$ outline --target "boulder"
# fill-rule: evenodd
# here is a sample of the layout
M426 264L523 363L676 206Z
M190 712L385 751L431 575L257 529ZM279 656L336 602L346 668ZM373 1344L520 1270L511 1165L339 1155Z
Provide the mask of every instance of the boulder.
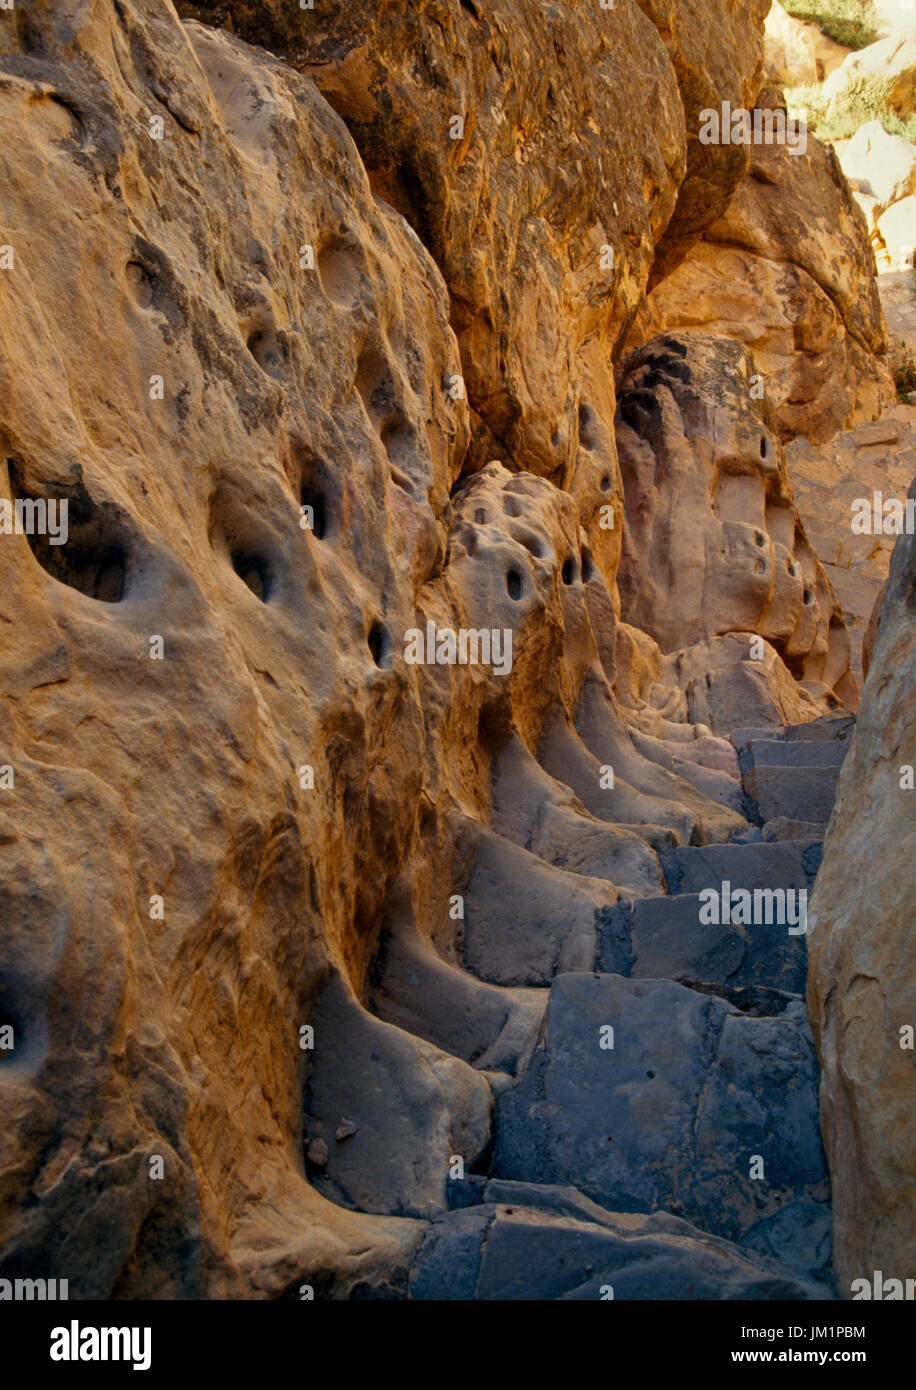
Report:
M916 195L911 194L891 206L878 217L877 226L883 241L890 268L894 270L912 268L916 262Z
M850 139L836 142L834 146L843 172L852 186L876 199L875 212L871 220L876 220L890 205L916 193L916 146L899 136L888 132L878 119L864 123Z
M752 633L730 633L672 654L668 661L674 677L685 691L688 717L724 735L730 734L737 722L753 716L774 738L787 721L816 718L820 704L805 688L794 681L782 658L766 641L759 659L751 654ZM855 699L847 683L843 683L847 700Z
M843 62L848 50L828 38L816 24L807 23L788 14L778 0L774 0L766 19L764 45L764 81L769 84L792 87L817 85Z

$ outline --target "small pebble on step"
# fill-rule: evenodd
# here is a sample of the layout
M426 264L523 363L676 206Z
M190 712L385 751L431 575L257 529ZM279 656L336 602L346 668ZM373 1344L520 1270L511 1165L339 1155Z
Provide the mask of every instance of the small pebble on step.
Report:
M326 1142L319 1138L312 1141L309 1145L307 1151L307 1159L314 1166L320 1168L326 1167L329 1157L329 1152Z

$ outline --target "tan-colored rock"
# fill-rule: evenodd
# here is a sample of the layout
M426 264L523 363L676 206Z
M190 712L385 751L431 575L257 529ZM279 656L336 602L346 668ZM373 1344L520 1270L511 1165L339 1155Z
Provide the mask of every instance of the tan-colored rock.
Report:
M878 205L874 220L891 205L916 192L916 146L899 136L889 133L878 120L863 124L852 138L837 142L834 147L850 186L875 197Z
M0 30L4 142L0 346L1 502L69 505L67 541L0 529L0 1102L0 1271L69 1278L74 1299L407 1296L420 1243L452 1204L453 1164L487 1164L497 1102L533 1064L555 975L627 967L617 935L635 898L664 898L671 852L753 835L735 747L723 737L736 720L801 721L853 694L844 627L792 503L771 413L747 397L750 358L728 339L652 343L630 367L621 402L626 498L617 465L613 369L684 178L683 105L753 79L759 6L715 29L707 6L684 0L665 43L633 2L582 13L537 4L385 6L381 17L227 3L205 7L226 29L183 23L159 0L86 7L40 0ZM781 1035L811 1098L813 1070L799 1002ZM696 231L704 167L694 162L675 248ZM620 235L620 259L596 296L594 261L605 236ZM709 153L712 207L733 178L733 156ZM313 70L362 142L369 172L342 118L295 65ZM634 580L648 576L645 631L635 627ZM708 997L676 986L686 1013L709 1016ZM468 122L461 141L444 134L457 101ZM808 1124L813 1186L822 1185L816 1129ZM228 33L235 18L280 57ZM797 1287L763 1258L775 1290ZM735 1267L734 1248L719 1238L717 1260ZM624 541L624 604L615 582Z
M124 7L33 11L26 29L2 29L7 51L26 33L41 53L8 72L0 100L22 139L0 151L13 261L2 273L2 412L9 496L70 504L68 543L0 536L2 767L3 1007L14 1045L1 1064L3 1261L40 1253L42 1277L71 1276L74 1297L273 1297L308 1282L333 1291L403 1287L422 1218L442 1208L446 1162L456 1149L470 1161L486 1142L489 1098L477 1062L516 1068L538 1022L522 997L514 1010L457 965L493 902L503 928L512 883L536 906L563 902L566 928L555 959L579 969L594 955L596 913L659 886L657 848L743 827L734 775L632 740L613 699L615 598L592 557L605 540L611 577L620 535L598 527L602 506L615 507L613 436L587 401L576 407L577 496L525 470L527 452L484 470L451 499L469 438L467 405L449 387L464 371L441 275L407 222L374 194L345 126L304 76L226 34L179 23L155 0ZM366 979L385 922L451 961L436 971L435 1021L408 974L386 994L398 1020L381 1024L364 1009ZM491 827L495 758L516 738L522 767L555 786L554 808L529 849ZM505 665L410 665L408 636L429 624L501 635ZM352 1079L375 1037L413 1117L410 1144L425 1156L416 1174L403 1174L404 1136ZM673 190L662 159L649 210L622 173L645 272ZM634 11L629 19L654 53L661 130L677 92L650 25ZM494 928L481 947L481 974L513 968ZM620 770L612 800L600 794L601 761L612 755ZM450 897L470 884L468 922L450 915ZM329 1203L321 1189L376 1215ZM334 1139L344 1114L357 1133ZM371 1187L397 1171L381 1198Z
M910 195L890 207L878 217L877 226L884 244L889 269L899 270L913 267L916 262L916 195Z
M863 674L866 679L870 669L874 645L881 623L886 587L885 583L879 592L874 604L862 642L862 654L861 658Z
M821 691L809 691L793 679L780 655L768 641L752 648L756 634L750 631L730 633L670 654L665 664L685 694L689 721L723 735L742 725L777 729L788 723L809 721L827 709L837 708L838 703Z
M654 636L664 654L729 633L755 633L769 642L798 677L853 695L848 669L849 645L836 599L798 515L771 412L751 395L754 359L736 343L692 333L655 339L631 359L619 391L618 441L626 502L619 584L624 619Z
M425 236L427 226L436 241L435 254L457 299L473 308L466 271L456 280L448 246L469 234L453 218L470 178L480 177L508 146L524 164L534 163L540 138L534 116L546 106L551 111L551 164L542 166L542 177L561 177L567 163L561 153L570 111L578 107L579 133L569 157L580 182L574 206L594 188L600 201L603 178L593 184L594 172L617 166L611 181L620 210L606 226L620 225L622 254L639 275L628 224L633 215L619 195L625 173L619 162L634 146L617 143L637 136L625 98L639 82L644 104L638 160L630 174L650 207L663 193L656 168L644 182L638 168L647 151L645 119L654 125L647 145L663 144L656 117L669 115L669 145L685 129L681 121L667 112L667 87L656 78L656 52L667 48L686 125L688 170L679 172L677 206L655 258L655 274L676 262L704 228L723 209L747 166L747 152L739 147L703 148L697 138L700 111L711 106L751 104L759 90L767 0L718 0L713 12L707 0L618 0L608 8L578 6L575 12L523 2L510 8L470 3L456 11L424 0L411 8L409 39L397 10L379 17L370 31L361 12L342 9L331 21L319 13L298 13L283 0L181 0L178 10L209 22L228 23L240 34L308 67L322 91L349 123L374 181L383 189L393 167L391 140L411 131L410 164L416 188L389 190L389 197ZM448 91L451 61L447 48L460 51L470 88L459 92L465 102L484 79L489 103L494 86L489 50L499 52L503 140L494 145L488 110L476 97L475 142L487 152L443 165L440 153L431 148L430 108L458 109ZM556 51L567 64L561 90L548 90L546 68L528 60L538 51ZM475 233L493 241L484 225L496 180L475 186L482 205ZM656 42L637 21L640 8L658 31ZM411 45L429 55L421 68L407 59ZM616 283L617 299L632 308L626 279ZM489 248L500 266L506 249L496 240ZM501 181L517 182L517 171L501 167ZM602 139L593 142L591 122L596 120ZM613 116L621 117L627 131L613 129ZM510 71L518 67L517 93L513 92ZM588 50L597 35L601 56ZM450 206L439 208L447 186ZM399 116L393 130L388 110ZM502 195L502 221L509 201ZM382 83L385 100L375 101Z
M916 34L903 32L880 40L861 50L849 53L843 64L828 77L822 88L822 95L829 100L828 114L832 113L843 100L855 94L856 90L871 84L880 84L883 99L896 114L905 117L911 115L916 107Z
M764 80L775 85L792 87L816 85L842 64L849 51L825 36L818 25L807 23L788 14L778 0L774 0L766 19L764 46Z
M613 459L613 392L605 360L625 331L647 283L656 244L669 223L685 170L686 142L684 116L675 72L655 28L632 0L620 0L613 9L542 5L532 0L443 5L436 0L371 8L347 5L303 10L282 0L227 0L223 3L184 3L181 12L229 24L243 37L270 46L312 78L352 131L375 193L405 215L440 267L448 286L476 433L469 468L508 454L514 465L566 484L576 466L583 468L582 489L590 492ZM600 463L580 450L577 411L582 403L611 439L611 455Z
M22 70L9 58L0 103L21 137L0 150L13 268L0 272L4 496L68 500L68 543L0 534L0 746L14 780L0 792L5 1006L16 1042L1 1064L3 1259L70 1278L73 1297L278 1296L291 1282L391 1280L419 1238L416 1222L361 1215L330 1204L306 1180L301 1144L301 1094L309 1053L298 1045L331 960L355 973L416 826L424 733L418 696L395 643L414 617L414 593L445 553L449 493L468 439L467 411L442 385L461 366L440 274L401 216L375 201L348 132L306 78L225 35L180 24L157 0L124 6L31 10L28 25L41 53ZM450 1138L435 1106L425 1112L441 1152ZM162 117L162 140L148 135L147 112Z
M839 1291L846 1299L858 1292L852 1281L866 1279L874 1292L875 1270L886 1280L912 1280L916 1266L916 1235L912 1221L916 1194L914 1103L913 1005L916 998L916 962L910 940L916 908L916 878L912 870L912 770L916 762L916 698L913 608L916 597L916 540L906 535L897 543L852 749L841 774L836 803L809 912L809 1009L822 1062L821 1105L826 1148L830 1164L834 1215L834 1255ZM883 1297L903 1297L905 1284L897 1294L885 1284Z
M719 0L712 12L705 0L637 0L656 27L670 55L679 86L687 133L687 171L679 190L673 216L656 251L652 272L653 283L668 274L681 260L706 227L725 210L731 196L748 167L748 149L739 145L705 145L699 140L703 111L722 110L723 102L729 102L732 108L750 108L758 96L763 62L763 28L769 0Z
M904 499L916 468L916 409L901 403L875 423L862 425L819 446L799 438L787 446L786 457L796 502L810 540L840 602L851 641L851 663L857 679L861 682L866 674L862 644L877 597L886 582L896 537L891 530L865 533L853 529L857 500L864 498L872 504L876 491L885 499Z
M638 322L637 334L690 328L732 337L753 350L784 439L801 433L815 442L877 415L896 398L884 358L887 348L886 330L877 293L868 237L833 152L808 133L806 154L791 154L786 145L753 145L753 166L730 203L725 216L712 225L684 263L651 292L645 316ZM768 93L760 101L766 109L778 108L782 100Z

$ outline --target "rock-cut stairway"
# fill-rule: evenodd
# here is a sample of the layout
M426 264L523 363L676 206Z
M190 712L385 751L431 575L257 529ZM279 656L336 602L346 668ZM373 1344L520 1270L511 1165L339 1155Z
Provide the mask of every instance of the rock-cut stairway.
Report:
M305 1100L309 1173L318 1188L345 1205L429 1219L411 1266L406 1294L414 1299L690 1299L831 1298L829 1182L818 1122L818 1069L805 1006L804 904L820 864L821 845L854 722L847 715L782 729L735 730L744 823L723 840L697 845L670 831L641 829L662 872L654 890L619 824L577 877L588 908L584 918L537 879L538 858L482 835L468 889L463 971L442 962L409 930L388 932L376 963L360 1047L342 993L328 995L318 1025L342 1038L339 1049L316 1053ZM449 1101L451 1162L442 1200L418 1205L417 1192L441 1191L441 1163L422 1142L435 1118L435 1099L419 1085L397 1082L399 1050L409 1032ZM644 879L613 904L602 904L595 863L615 851L617 873ZM358 1132L315 1147L342 1115L350 1117ZM529 832L526 843L545 853L547 840ZM566 912L568 919L553 937L547 927ZM750 921L738 905L747 894Z

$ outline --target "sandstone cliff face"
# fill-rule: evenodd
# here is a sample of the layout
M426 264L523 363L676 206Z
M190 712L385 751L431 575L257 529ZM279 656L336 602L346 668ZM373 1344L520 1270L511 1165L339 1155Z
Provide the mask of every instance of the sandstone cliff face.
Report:
M881 592L887 580L895 541L894 534L856 534L851 525L856 500L866 498L871 506L876 491L886 498L904 499L916 471L916 410L900 403L876 422L866 423L817 447L801 437L791 442L786 453L797 502L811 541L841 603L851 645L852 670L860 684L868 673L867 660L863 661L863 642Z
M656 27L668 51L677 77L687 128L687 172L679 191L674 213L657 250L652 275L653 283L664 278L681 261L695 241L724 211L749 166L749 147L732 144L707 145L700 142L701 112L720 108L725 100L734 108L752 108L759 91L763 57L764 24L770 0L721 0L713 14L703 0L686 0L674 6L666 0L637 0Z
M697 1279L703 1296L818 1297L828 1276L826 1177L815 1112L816 1064L802 1005L803 944L720 927L713 947L697 927L696 896L710 875L806 885L844 747L828 711L856 702L842 617L795 508L772 413L745 389L754 363L734 341L665 334L622 366L618 421L614 369L654 269L673 265L742 177L741 161L715 150L705 171L685 129L700 101L754 93L763 5L729 6L718 31L701 4L594 9L437 3L318 14L275 4L184 5L185 23L161 0L64 7L46 0L1 30L0 97L23 141L0 150L13 268L2 273L0 416L8 498L68 501L71 537L61 548L25 534L0 537L2 819L0 1024L16 1037L2 1061L2 1271L81 1275L81 1297L294 1297L304 1281L324 1296L470 1296L589 1296L606 1265L643 1298ZM592 1076L592 1022L609 1008L636 1040L624 1081ZM441 635L472 631L500 642L486 662L433 661ZM660 1108L678 1121L666 1139L685 1189L678 1198L638 1115ZM751 1183L735 1156L777 1132L770 1183ZM548 1289L538 1241L583 1252ZM604 1121L634 1100L610 1168ZM556 1096L604 1098L558 1125ZM830 743L811 754L792 727L807 722ZM459 1200L448 1170L456 1154L469 1170Z
M16 785L4 798L5 983L19 1044L4 1078L4 1206L19 1205L9 1236L21 1261L44 1245L63 1274L97 1241L84 1292L184 1296L282 1286L288 1260L348 1261L347 1251L410 1243L410 1229L367 1237L361 1219L326 1205L305 1182L297 1152L303 1053L296 1040L331 954L359 968L367 934L412 833L420 787L423 717L403 667L392 670L393 634L410 625L415 590L443 557L448 490L464 453L468 412L442 385L460 365L442 280L401 217L376 203L345 127L304 78L219 34L181 25L155 0L122 11L31 12L21 54L5 55L2 100L24 143L2 155L17 269L4 278L2 422L12 494L70 499L70 542L31 553L25 536L4 539L3 745ZM148 1157L163 1156L167 1180L150 1181ZM302 245L315 246L316 269L300 268ZM162 117L164 139L147 135L149 116ZM301 504L313 507L314 530L300 527ZM314 767L314 791L301 787L303 765ZM46 1194L39 1209L25 1201L31 1188Z
M229 18L240 35L274 46L310 76L352 130L375 192L404 213L440 266L449 290L470 403L479 419L474 459L478 465L507 451L520 467L567 484L578 457L577 408L584 399L612 432L613 398L605 363L645 291L656 243L670 220L685 168L686 134L676 78L654 28L632 0L624 0L611 11L512 3L462 5L431 0L412 6L381 6L368 19L363 10L341 5L329 13L298 10L278 1L267 5L189 5L184 10L208 19ZM637 125L632 119L633 103L644 115Z
M750 168L723 216L715 220L681 266L652 292L640 332L695 328L737 339L753 350L784 439L800 434L818 443L842 428L875 418L894 401L894 388L883 356L887 350L886 330L874 279L874 262L864 224L832 150L808 134L805 153L792 153L786 144L754 145ZM766 91L760 102L761 110L785 109L780 95Z
M849 670L849 641L839 606L797 513L772 412L751 395L754 359L736 344L696 334L655 339L631 359L619 393L618 440L626 500L623 550L619 580L623 614L628 622L652 635L665 653L737 631L766 638L801 681L855 693Z
M831 1163L835 1209L835 1257L840 1291L848 1296L854 1279L872 1280L876 1269L888 1279L911 1279L916 1253L912 1215L916 1191L913 1166L913 1002L916 995L916 967L910 945L916 893L908 828L912 822L913 770L915 764L913 618L916 601L916 543L906 535L895 549L853 747L843 772L811 910L809 1006L823 1066L821 1101L825 1140Z

